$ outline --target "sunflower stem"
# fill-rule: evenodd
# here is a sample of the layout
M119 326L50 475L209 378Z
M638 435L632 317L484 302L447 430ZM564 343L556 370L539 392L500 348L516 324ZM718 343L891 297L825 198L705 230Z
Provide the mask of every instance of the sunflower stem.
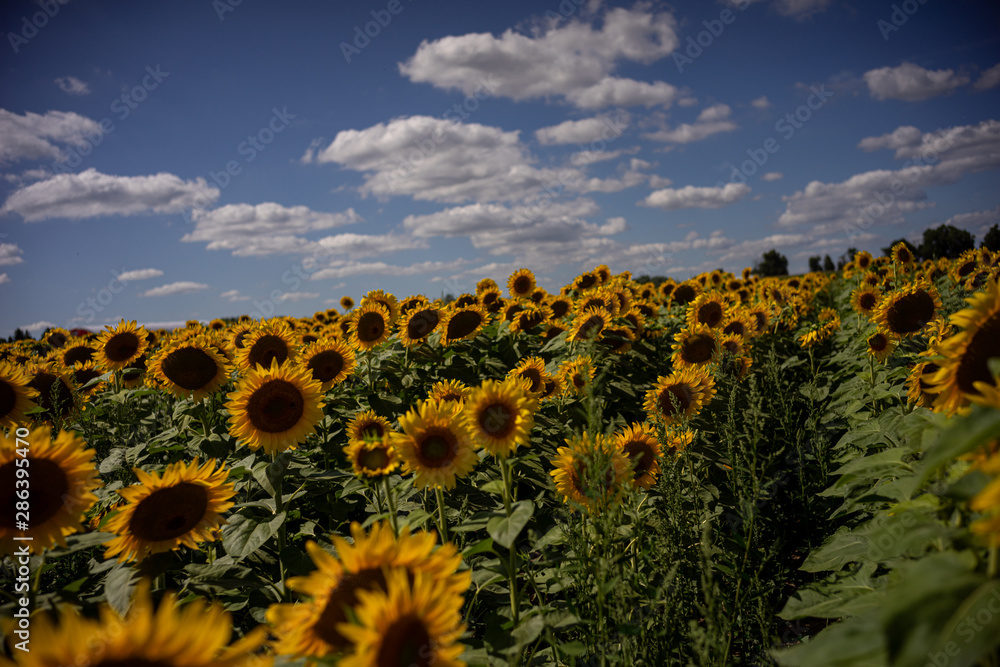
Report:
M509 576L508 583L512 620L515 628L519 623L519 610L517 577L516 573L517 559L515 544L512 544L509 550L508 561ZM503 485L503 494L506 516L509 520L512 513L512 497L510 464L506 456L499 459Z
M442 539L442 544L450 541L447 523L445 515L445 508L443 491L440 487L436 487L435 489L439 519L439 527L441 531Z
M287 588L285 585L285 580L286 570L282 555L286 544L286 526L283 520L278 530L278 559L280 580L281 584L280 587L283 599L287 597ZM273 483L275 495L275 515L283 513L283 492L282 488L283 470L281 474L275 475ZM278 459L279 454L276 452L272 452L272 465L274 465L276 470L280 470Z
M397 514L394 491L389 482L389 475L384 475L382 481L385 486L386 497L387 501L389 517L394 534L398 536L399 532L397 522Z
M34 581L32 583L32 587L31 589L33 597L38 595L40 591L41 575L44 568L45 558L45 551L43 550L40 555L40 561L35 571Z
M998 571L998 551L1000 551L1000 547L996 546L991 546L989 552L989 557L987 571L988 578L996 578Z

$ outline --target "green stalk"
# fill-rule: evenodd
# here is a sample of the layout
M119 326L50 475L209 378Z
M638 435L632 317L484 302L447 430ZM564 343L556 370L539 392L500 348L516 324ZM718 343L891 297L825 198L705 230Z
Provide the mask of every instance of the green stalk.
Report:
M438 509L439 521L439 525L442 537L442 544L446 542L450 541L447 523L445 515L443 490L439 487L435 488Z
M398 536L399 532L397 522L397 512L394 494L394 491L389 483L389 475L384 475L382 481L385 487L385 488L389 517L394 534Z
M1000 547L996 546L991 546L989 552L989 557L987 571L987 576L992 579L996 577L998 572L998 551Z
M517 577L516 573L517 557L515 545L511 545L508 556L510 604L514 628L519 624L519 611ZM511 473L509 469L509 461L505 458L500 458L499 462L501 470L503 485L503 496L506 515L509 521L512 513L512 504Z
M279 527L278 538L278 558L282 597L287 597L287 589L285 585L286 572L282 554L286 545L286 528L284 520ZM281 475L276 475L273 483L275 494L275 513L280 514L283 510L283 497L282 484L283 474ZM277 466L278 452L272 453L272 464Z

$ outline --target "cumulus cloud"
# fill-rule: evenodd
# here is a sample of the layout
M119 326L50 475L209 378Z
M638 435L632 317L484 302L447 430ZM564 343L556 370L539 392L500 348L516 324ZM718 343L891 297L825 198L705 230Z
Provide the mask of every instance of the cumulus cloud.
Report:
M1 274L0 275L0 285L10 282L10 281L9 277L7 273L3 273Z
M300 236L306 233L355 223L364 220L352 209L339 213L327 213L314 211L305 206L286 207L272 202L257 204L230 204L212 210L196 209L192 214L195 230L184 235L181 240L187 242L207 242L208 250L231 250L233 255L244 256L302 252L308 252L314 243Z
M315 272L311 275L311 280L320 280L334 278L341 278L358 275L385 275L404 276L424 274L434 272L441 273L453 271L466 264L467 260L461 258L450 261L425 261L406 266L391 265L384 262L360 262L349 260L334 263L330 266Z
M124 216L153 213L175 213L208 201L214 201L219 195L219 189L208 186L203 178L186 181L173 174L162 173L146 176L119 176L104 174L90 168L80 173L60 174L19 189L10 195L0 210L0 214L14 212L20 214L28 223L54 218L80 219L101 216L120 215Z
M188 281L179 281L151 289L141 293L140 296L145 297L156 297L193 293L209 288L207 284Z
M60 89L68 94L75 95L86 95L91 92L87 83L73 76L55 78L55 82Z
M661 189L653 192L638 204L645 206L663 208L667 210L672 210L686 208L718 208L732 204L744 198L752 189L745 184L739 183L730 183L720 187L703 187L687 186L678 189L670 188Z
M775 181L780 180L784 177L782 172L769 172L762 175L762 180L767 181Z
M238 289L233 289L221 293L220 297L225 299L230 302L248 301L252 298L250 296L242 295Z
M973 233L981 240L993 225L1000 223L1000 205L989 210L978 211L955 215L945 221L945 224L960 228L965 229Z
M162 276L164 272L161 270L153 268L148 268L146 269L141 269L128 271L121 273L118 277L122 282L144 280L156 277Z
M297 302L302 300L318 298L321 294L312 292L286 292L277 298L277 301L288 301Z
M317 241L317 245L328 253L339 254L347 254L357 257L370 256L412 249L426 249L428 245L426 241L414 237L394 234L376 235L365 235L349 233L325 237Z
M959 87L969 83L969 76L956 74L952 69L929 70L906 61L897 67L885 67L868 71L863 75L872 97L880 100L893 99L907 101L920 101L948 93Z
M23 262L23 251L17 244L9 243L0 243L0 266L15 265Z
M649 139L666 142L684 144L702 140L714 134L735 130L739 127L729 119L731 108L725 104L719 104L703 109L694 123L684 123L673 129L664 129L643 135Z
M981 91L987 90L997 86L1000 82L1000 63L982 73L974 85L974 89Z
M30 332L36 332L39 334L49 328L54 328L58 326L57 324L47 321L38 321L30 324L21 326L20 329Z
M771 249L777 249L784 250L788 248L795 247L808 243L813 240L811 236L804 234L774 234L763 238L743 241L730 246L718 256L718 261L724 264L730 262L741 261L751 258L757 258L765 252Z
M751 101L752 106L758 109L768 109L771 105L766 96L762 96Z
M830 0L773 0L770 5L772 9L783 16L801 20L815 14L826 10L830 4ZM760 0L724 0L727 4L744 10L746 6L762 1Z
M670 14L648 12L646 6L639 5L632 9L616 8L605 12L600 30L578 19L532 36L508 30L498 37L488 33L474 33L422 42L413 56L399 65L399 71L413 82L425 82L445 90L458 89L471 96L488 81L496 82L491 94L519 100L560 96L581 108L595 109L609 106L670 105L679 94L675 87L662 81L649 83L611 75L621 61L649 64L667 56L677 47L676 22Z
M629 117L626 113L613 118L609 116L596 117L579 120L569 120L554 126L540 128L535 133L536 138L542 145L567 144L586 144L599 139L606 140L620 136L628 125Z
M98 123L90 119L72 112L49 111L44 114L26 112L23 116L0 108L0 164L23 159L38 160L56 160L61 158L63 154L57 144L65 144L83 147L87 142L86 137L99 134L101 130Z

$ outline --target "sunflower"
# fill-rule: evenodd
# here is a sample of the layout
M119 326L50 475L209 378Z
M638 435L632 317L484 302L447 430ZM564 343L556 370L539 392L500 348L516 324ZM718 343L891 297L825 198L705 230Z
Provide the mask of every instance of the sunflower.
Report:
M506 305L499 289L490 289L478 295L478 303L484 307L488 312L493 313L499 312Z
M566 332L568 330L564 326L557 324L548 324L540 334L540 336L546 340L550 340Z
M908 402L921 407L931 408L938 393L932 387L930 380L940 368L934 361L926 361L915 364L911 369L906 381Z
M6 437L0 432L0 536L0 554L14 554L15 546L26 545L35 552L58 545L66 547L65 536L82 530L82 518L97 500L93 491L102 485L93 461L95 450L86 448L86 442L71 432L61 431L53 441L50 427L42 426L29 432L27 428L19 428ZM23 460L31 476L25 477L16 473L22 468L18 460ZM15 536L32 538L24 542L15 542ZM26 529L22 529L23 525L18 514L25 515Z
M106 370L121 370L142 356L148 345L146 338L147 333L143 326L137 327L135 320L127 322L123 320L113 328L107 327L97 339L97 361Z
M591 272L585 272L576 277L573 282L573 287L578 290L585 290L592 287L599 282L598 276Z
M350 319L349 338L358 349L371 350L388 339L391 333L391 326L393 319L383 302L365 298L358 309L354 311Z
M346 429L349 443L367 442L382 439L392 431L390 422L385 418L378 415L372 410L355 413L357 414L348 422Z
M723 322L722 329L722 334L732 334L740 336L748 340L757 334L755 318L752 317L747 310L742 307L737 307L729 312Z
M341 297L339 302L341 307L346 311L350 310L354 307L355 303L353 299L349 296L345 295Z
M450 402L463 403L470 396L473 390L462 382L455 380L444 380L434 384L429 394L429 399L444 402L452 401Z
M72 382L76 385L79 393L85 397L89 397L99 392L105 387L106 383L103 381L97 383L92 386L86 387L90 382L104 374L97 368L95 360L85 362L78 362L71 368L67 370L68 375L72 378Z
M122 385L126 388L134 388L143 384L147 368L147 355L143 355L121 370Z
M719 356L719 347L714 331L705 324L694 324L686 327L676 334L671 358L675 368L679 368L704 365L714 361Z
M690 430L684 429L682 430L673 430L667 432L667 438L663 445L664 450L678 456L682 452L690 448L693 442L694 432Z
M230 646L233 627L231 616L220 604L197 599L181 606L174 592L165 593L155 611L149 591L149 580L143 580L138 585L127 614L123 616L106 604L101 604L99 620L80 615L68 605L61 607L58 625L46 614L33 615L31 622L31 651L18 658L23 667L53 667L65 665L86 665L93 667L269 667L274 659L257 654L266 639L266 629L262 627L252 631Z
M655 386L647 392L643 406L650 418L658 420L667 426L680 419L687 419L693 417L711 400L715 393L714 379L711 375L696 368L683 368L665 376L659 377Z
M562 379L558 376L546 376L543 386L542 392L538 396L539 401L544 401L552 399L559 395L563 389Z
M867 317L871 317L878 306L881 296L878 290L874 287L860 286L852 292L850 299L851 305L858 313Z
M397 537L386 522L374 523L369 534L355 521L350 528L352 543L339 536L330 536L338 557L333 556L313 541L306 542L306 551L317 568L310 575L287 579L288 588L311 598L295 604L272 604L265 614L277 638L274 647L276 654L283 655L318 657L341 654L350 650L354 642L340 631L349 615L357 609L360 591L386 590L387 580L386 574L398 569L414 580L419 576L428 576L433 580L439 595L459 600L471 582L471 570L458 571L462 558L453 544L447 543L436 549L437 534L424 532L411 533L405 526Z
M73 335L65 329L60 327L53 327L44 334L42 341L52 347L58 349L63 348L67 343L73 339Z
M726 304L720 295L712 293L702 293L689 305L687 313L687 322L689 326L702 324L714 329L722 324L725 318Z
M302 350L299 363L311 373L312 379L321 383L321 391L325 392L346 379L355 370L356 362L354 350L346 342L328 337L324 337L317 341L309 344Z
M267 370L275 360L279 365L295 362L298 358L299 348L293 328L285 319L274 318L259 323L250 330L242 340L243 345L236 353L236 360L239 367L244 371L255 370L258 366Z
M532 304L517 313L511 322L510 329L513 332L527 332L545 323L551 316L551 310L545 305Z
M442 317L441 311L427 302L415 305L411 310L405 311L399 327L399 339L405 345L410 346L418 344L427 338L440 324Z
M483 278L478 281L476 287L476 294L481 295L485 292L494 290L499 291L499 287L493 279L489 278Z
M465 428L462 417L464 405L456 403L425 400L398 419L404 433L392 433L392 443L400 456L405 473L415 473L414 484L417 488L435 487L449 489L454 487L458 477L463 477L470 473L478 461L474 444Z
M60 364L67 367L72 367L79 362L86 362L92 360L96 351L91 345L85 342L78 343L69 343L57 352L57 358Z
M604 288L589 292L581 297L576 305L576 311L578 315L589 309L596 309L605 311L610 316L616 315L618 311L618 303Z
M379 439L351 440L349 445L343 448L345 455L351 463L355 475L359 477L379 477L391 473L398 465L398 458L388 436Z
M517 366L508 373L507 377L527 381L527 389L530 394L537 394L542 391L546 375L545 368L545 360L539 357L528 357L520 361Z
M942 304L935 288L925 281L907 284L895 291L884 296L877 307L873 319L878 326L898 336L905 337L912 336L920 331L935 318L936 313L941 309Z
M27 372L30 378L27 386L37 392L33 400L50 415L68 416L76 406L72 380L68 372L51 364L29 366Z
M263 448L269 454L293 448L305 441L306 437L314 432L316 424L323 418L322 387L319 381L312 379L310 371L304 368L278 365L276 358L268 370L258 367L248 372L240 381L235 391L228 394L229 427L230 433L253 449Z
M653 486L660 472L659 461L661 454L660 445L655 432L649 425L635 423L615 436L615 445L624 452L630 461L633 472L633 484L647 490Z
M589 355L581 355L572 360L564 362L560 367L559 376L567 393L578 395L585 394L588 386L595 376L596 371L593 365L593 361Z
M0 427L14 428L25 419L25 412L37 406L33 399L38 395L37 390L30 386L30 379L22 370L7 362L0 362Z
M599 511L618 501L631 477L629 460L624 451L616 446L614 441L603 435L592 436L588 433L565 440L568 446L558 448L556 458L551 462L554 468L551 472L557 491L565 501L581 506L590 513Z
M359 605L354 609L358 624L344 623L337 627L353 644L353 653L341 659L338 664L344 667L381 667L385 665L408 667L423 665L439 667L465 667L466 663L457 659L466 648L457 641L466 629L461 620L462 598L443 594L437 589L438 583L426 573L418 573L410 581L405 570L397 569L389 572L386 578L386 589L358 590Z
M399 313L401 318L412 310L421 306L425 306L430 304L429 299L423 295L411 295L399 303Z
M979 265L979 260L978 256L974 250L970 249L962 253L959 258L954 261L949 272L955 283L961 284L965 282L977 269Z
M585 340L600 340L603 331L610 323L610 318L607 311L601 308L592 307L578 313L574 320L571 328L570 339L574 341Z
M190 397L195 401L202 400L216 391L226 382L229 365L225 358L219 354L206 338L198 336L185 341L165 345L149 360L148 369L166 390L178 398Z
M702 286L696 281L686 281L676 286L670 294L670 301L671 305L676 304L687 304L695 300L702 291Z
M244 343L247 335L253 330L254 326L253 322L241 322L234 325L228 330L227 340L229 348L232 352L237 352L244 347Z
M454 299L452 306L456 308L459 308L471 305L479 304L479 300L477 296L466 293L460 295Z
M133 469L140 482L117 492L127 504L121 506L105 525L107 531L116 533L116 537L106 542L105 558L116 556L123 562L142 560L153 554L179 549L183 545L196 550L199 542L214 541L219 527L226 522L221 515L235 504L230 500L235 494L234 484L225 482L229 472L221 466L215 471L216 460L209 460L199 467L199 460L196 456L190 463L180 462L169 465L162 474Z
M463 416L466 431L475 443L495 456L506 458L520 445L528 445L528 436L533 426L537 403L524 389L524 384L518 379L510 378L504 381L488 380L472 392L465 404Z
M866 251L861 251L854 255L853 265L858 269L866 272L872 263L873 259L872 255Z
M765 333L771 321L773 314L773 309L768 303L754 305L750 307L747 312L756 326L756 330L759 335Z
M456 341L470 339L476 336L481 329L486 325L489 316L481 306L470 306L465 308L449 309L441 325L441 345L447 346Z
M1000 290L996 281L991 278L985 290L965 299L971 307L951 314L951 323L962 331L935 346L935 353L945 359L939 363L941 367L931 379L934 391L940 393L935 402L935 408L951 413L971 401L980 402L991 393L990 387L997 387L997 382L989 367L988 360L1000 356Z
M881 363L885 363L886 359L892 354L897 344L898 340L889 332L880 329L867 338L867 345L868 353L874 357Z

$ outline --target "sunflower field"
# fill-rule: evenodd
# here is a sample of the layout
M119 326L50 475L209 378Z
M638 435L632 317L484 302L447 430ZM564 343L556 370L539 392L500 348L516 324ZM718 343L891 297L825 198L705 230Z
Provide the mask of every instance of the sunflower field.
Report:
M553 294L538 286L530 269L517 270L502 287L489 278L452 301L373 292L311 317L193 321L174 331L148 330L128 320L86 337L51 328L42 339L0 343L0 622L3 664L173 667L299 665L389 666L532 665L1000 666L1000 254L974 249L958 259L918 262L899 244L887 258L859 252L841 271L772 278L711 272L686 280L641 283L599 265Z

